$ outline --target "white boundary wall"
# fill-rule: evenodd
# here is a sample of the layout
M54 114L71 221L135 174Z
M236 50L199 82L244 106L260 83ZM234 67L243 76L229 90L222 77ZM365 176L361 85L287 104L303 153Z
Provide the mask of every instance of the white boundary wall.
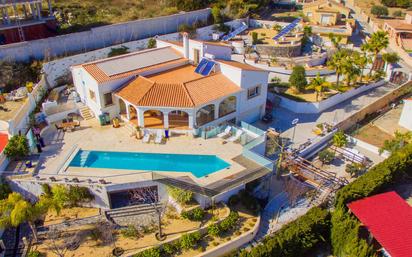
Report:
M46 56L51 58L81 52L85 52L109 46L137 40L151 37L158 35L172 33L176 32L181 24L192 24L199 21L206 22L211 13L210 8L200 10L155 18L144 19L93 28L87 31L63 35L42 39L11 44L0 46L0 59L20 61L25 61L31 58L42 59Z
M318 102L300 102L294 101L282 96L273 94L274 93L268 93L270 100L274 100L275 96L281 98L280 106L289 110L296 113L320 113L338 104L351 98L364 92L381 86L385 84L385 80L383 80L367 85L361 86L357 88L348 91L344 93L340 93L333 96L325 100Z
M137 51L147 48L147 44L150 37L148 38L111 46L88 52L71 56L48 62L43 65L43 70L46 75L48 83L50 84L50 87L54 87L57 78L67 75L71 76L70 67L74 65L77 65L105 58L107 58L108 53L110 52L112 48L118 48L122 46L128 47L130 52ZM197 29L197 39L204 40L212 40L213 26L204 27ZM180 37L179 33L174 33L158 36L157 38L165 40L178 40ZM225 24L236 27L239 26L242 20L234 20Z

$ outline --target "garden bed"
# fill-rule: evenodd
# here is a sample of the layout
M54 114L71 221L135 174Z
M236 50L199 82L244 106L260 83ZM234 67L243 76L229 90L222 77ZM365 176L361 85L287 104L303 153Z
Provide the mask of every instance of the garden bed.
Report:
M157 232L157 228L155 224L145 227L141 230L131 227L113 230L114 238L112 242L105 242L102 238L103 236L97 232L99 225L93 224L80 226L70 227L61 232L60 238L64 239L55 240L56 245L63 245L65 240L71 239L76 232L78 234L77 238L80 238L80 244L78 248L74 250L68 250L65 255L70 256L110 256L114 247L119 247L125 250L126 256L141 249L155 246L159 244L155 237L155 232ZM190 232L198 229L201 227L206 226L215 219L227 216L228 211L227 207L221 206L213 210L213 215L209 212L205 215L205 219L201 221L192 221L181 217L175 212L169 210L163 219L162 224L163 231L167 236L167 241L180 237L184 233ZM46 239L32 249L37 250L47 256L54 257L58 255L52 251L53 247L53 240ZM74 217L75 210L69 209L69 212L62 211L63 215L67 217ZM46 221L50 224L59 220L56 216L51 214ZM83 212L83 215L89 214L93 214L92 209L87 212Z
M95 216L100 214L99 209L95 208L90 208L75 207L67 209L62 209L60 213L61 214L58 214L54 211L50 211L46 214L44 222L44 226L47 226L61 223L65 221L84 218Z

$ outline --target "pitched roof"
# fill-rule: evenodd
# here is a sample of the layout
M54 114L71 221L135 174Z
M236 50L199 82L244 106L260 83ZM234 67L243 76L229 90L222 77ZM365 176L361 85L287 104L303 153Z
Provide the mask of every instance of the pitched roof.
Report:
M391 27L396 30L405 30L412 31L412 24L407 23L403 20L385 20L385 23L389 25Z
M411 256L412 250L412 207L394 191L376 195L352 202L348 204L349 208L356 217L366 226L383 248L393 257L407 257Z
M117 79L139 74L143 72L171 65L181 65L185 64L189 61L181 56L182 54L170 47L165 47L163 48L157 48L145 50L95 61L81 65L98 83L101 83Z
M194 72L195 67L189 65L169 71L148 77L139 76L124 87L118 90L116 94L127 101L137 106L170 107L176 107L189 108L201 105L220 98L240 91L240 88L221 73L217 73L204 77L187 77L183 79L178 79L180 74L183 72L187 73Z
M269 72L267 71L262 69L245 63L242 63L230 60L215 60L220 63L221 63L244 70L252 71Z
M8 143L8 135L4 133L0 133L0 153L3 152L4 149Z

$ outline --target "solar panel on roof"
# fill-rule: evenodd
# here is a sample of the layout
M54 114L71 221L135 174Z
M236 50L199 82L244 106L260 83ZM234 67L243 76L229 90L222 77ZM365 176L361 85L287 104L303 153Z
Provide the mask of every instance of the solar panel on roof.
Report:
M237 35L239 34L248 28L248 25L244 23L242 23L242 25L238 28L236 29L232 32L227 35L223 36L222 39L223 41L227 41L233 38Z
M301 20L301 18L297 18L299 19L296 19L291 23L286 26L272 39L277 40L281 37L293 30L298 24Z
M201 73L207 64L208 62L208 60L204 58L202 58L202 59L198 65L195 70L196 73L201 74Z
M204 69L202 70L201 75L206 76L208 76L213 68L215 64L215 62L213 61L208 60L208 61Z

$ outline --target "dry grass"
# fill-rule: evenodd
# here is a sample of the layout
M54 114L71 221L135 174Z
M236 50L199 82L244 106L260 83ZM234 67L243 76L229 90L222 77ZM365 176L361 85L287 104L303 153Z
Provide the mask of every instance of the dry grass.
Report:
M114 247L114 244L102 244L101 242L93 240L90 236L90 232L94 229L94 224L82 226L72 227L65 230L62 237L72 234L79 231L83 235L83 239L79 248L73 251L67 251L66 256L76 257L97 256L112 256L111 252ZM169 214L163 220L163 231L167 236L167 240L178 237L182 234L196 229L205 224L195 221L191 221L181 218L176 213L175 215ZM130 254L144 248L156 245L160 242L155 239L154 233L151 232L141 235L137 238L125 238L117 231L115 235L115 245L124 249ZM50 251L51 240L44 240L41 244L36 246L37 250L45 254L46 257L55 257L58 256ZM92 210L78 210L73 208L60 215L63 215L73 217L77 214L77 216L91 214ZM213 214L218 217L225 217L228 213L228 209L224 207L220 207L214 210ZM52 220L56 222L57 218L51 214L48 219L48 225ZM56 243L62 244L64 240L60 240ZM209 223L210 221L211 215L209 215ZM86 208L79 208L82 209L88 209Z
M98 215L99 213L99 209L95 208L88 208L72 207L74 208L64 209L62 210L59 215L54 211L50 210L45 216L44 225L47 226L49 225L62 223L63 221L77 219L89 217Z
M393 136L383 131L374 125L368 124L363 127L359 129L357 133L354 137L359 139L372 145L379 147L379 148L383 146L385 140L392 140Z

